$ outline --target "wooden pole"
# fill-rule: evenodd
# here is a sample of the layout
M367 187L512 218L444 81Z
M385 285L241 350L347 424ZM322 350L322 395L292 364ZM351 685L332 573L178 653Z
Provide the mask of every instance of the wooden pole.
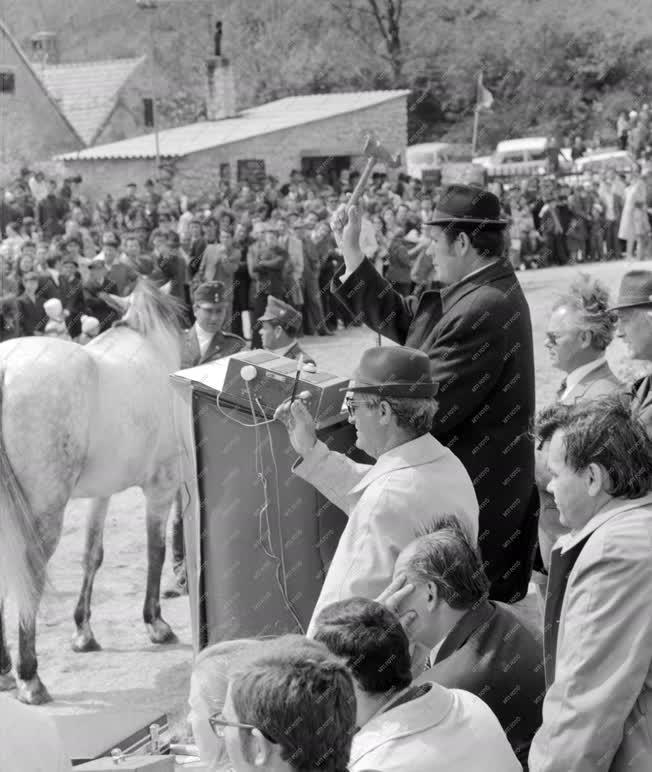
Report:
M476 106L474 113L473 135L472 138L472 157L474 157L476 153L477 141L478 130L479 114L479 108Z

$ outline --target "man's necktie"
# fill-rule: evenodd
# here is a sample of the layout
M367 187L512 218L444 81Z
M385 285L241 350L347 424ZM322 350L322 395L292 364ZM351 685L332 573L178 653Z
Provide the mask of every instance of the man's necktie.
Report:
M567 387L567 381L568 380L564 379L561 384L557 392L557 400L561 399Z

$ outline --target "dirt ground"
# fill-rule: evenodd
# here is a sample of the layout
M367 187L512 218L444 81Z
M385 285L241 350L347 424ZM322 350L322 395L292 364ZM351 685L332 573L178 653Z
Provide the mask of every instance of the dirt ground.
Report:
M105 562L96 579L92 624L102 652L75 655L69 647L73 626L72 616L81 582L81 555L83 547L87 501L76 500L68 506L62 539L51 565L51 587L42 604L37 642L41 676L56 701L47 710L60 713L77 713L101 710L160 709L178 717L182 714L187 693L192 656L190 617L187 598L162 601L163 615L178 635L179 643L162 647L151 644L145 633L141 615L145 583L145 547L144 500L139 489L130 489L115 496L112 500L105 532ZM570 268L553 268L519 274L530 304L533 319L537 377L537 403L540 408L552 400L562 377L550 367L543 345L548 312L555 295L564 289L575 271ZM342 333L333 338L306 338L302 345L316 357L322 370L349 376L362 350L375 344L376 336L365 328ZM626 269L624 262L588 266L585 270L604 279L615 295L621 277ZM609 350L609 358L618 373L631 378L632 366L626 366L624 348L617 340ZM16 649L15 613L9 612L7 619L10 645ZM524 603L526 616L535 618L533 596ZM169 565L165 566L164 583L169 577Z

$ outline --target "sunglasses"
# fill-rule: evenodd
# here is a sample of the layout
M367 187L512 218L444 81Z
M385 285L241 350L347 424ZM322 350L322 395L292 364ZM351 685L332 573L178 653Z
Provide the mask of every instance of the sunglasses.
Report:
M209 716L208 721L211 728L217 738L224 739L224 731L226 727L229 727L251 731L258 728L253 725L244 723L228 721L223 716L224 713L220 712ZM276 744L276 741L263 731L264 730L259 729L262 735L270 742Z
M349 417L354 418L355 414L357 408L367 406L368 403L361 401L356 401L350 397L345 397L345 405L349 415Z

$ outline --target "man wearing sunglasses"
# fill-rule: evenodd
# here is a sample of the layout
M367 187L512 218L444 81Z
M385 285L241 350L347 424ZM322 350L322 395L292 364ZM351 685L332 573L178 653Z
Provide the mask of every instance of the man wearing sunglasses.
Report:
M441 517L450 514L458 518L475 546L478 538L478 503L470 477L457 457L429 433L437 408L435 397L437 385L431 377L429 357L422 352L403 347L377 347L364 352L350 385L346 400L350 421L356 428L356 447L378 461L373 465L356 463L344 454L329 450L325 443L317 440L313 418L300 400L281 406L275 415L287 425L292 446L302 458L293 468L295 474L310 483L349 517L328 571L308 629L309 637L314 630L314 620L323 606L355 596L375 598L390 584L397 556L415 537L416 533L432 531Z
M250 772L254 770L272 770L279 772L318 770L322 772L344 772L348 767L352 738L355 730L356 700L351 674L342 660L333 656L323 644L293 634L260 644L260 654L244 668L230 677L223 710L208 719L218 739L223 741L234 772Z
M582 273L572 282L567 291L554 303L546 334L546 345L552 365L563 373L564 377L557 392L557 400L564 405L595 399L617 391L624 387L612 371L606 359L606 350L615 335L617 315L610 307L609 291L600 281ZM546 490L551 478L547 465L547 449L537 448L535 469L541 504L539 522L539 547L542 566L536 559L532 578L540 592L540 601L544 596L551 551L556 539L570 530L560 523L559 514L552 495Z

